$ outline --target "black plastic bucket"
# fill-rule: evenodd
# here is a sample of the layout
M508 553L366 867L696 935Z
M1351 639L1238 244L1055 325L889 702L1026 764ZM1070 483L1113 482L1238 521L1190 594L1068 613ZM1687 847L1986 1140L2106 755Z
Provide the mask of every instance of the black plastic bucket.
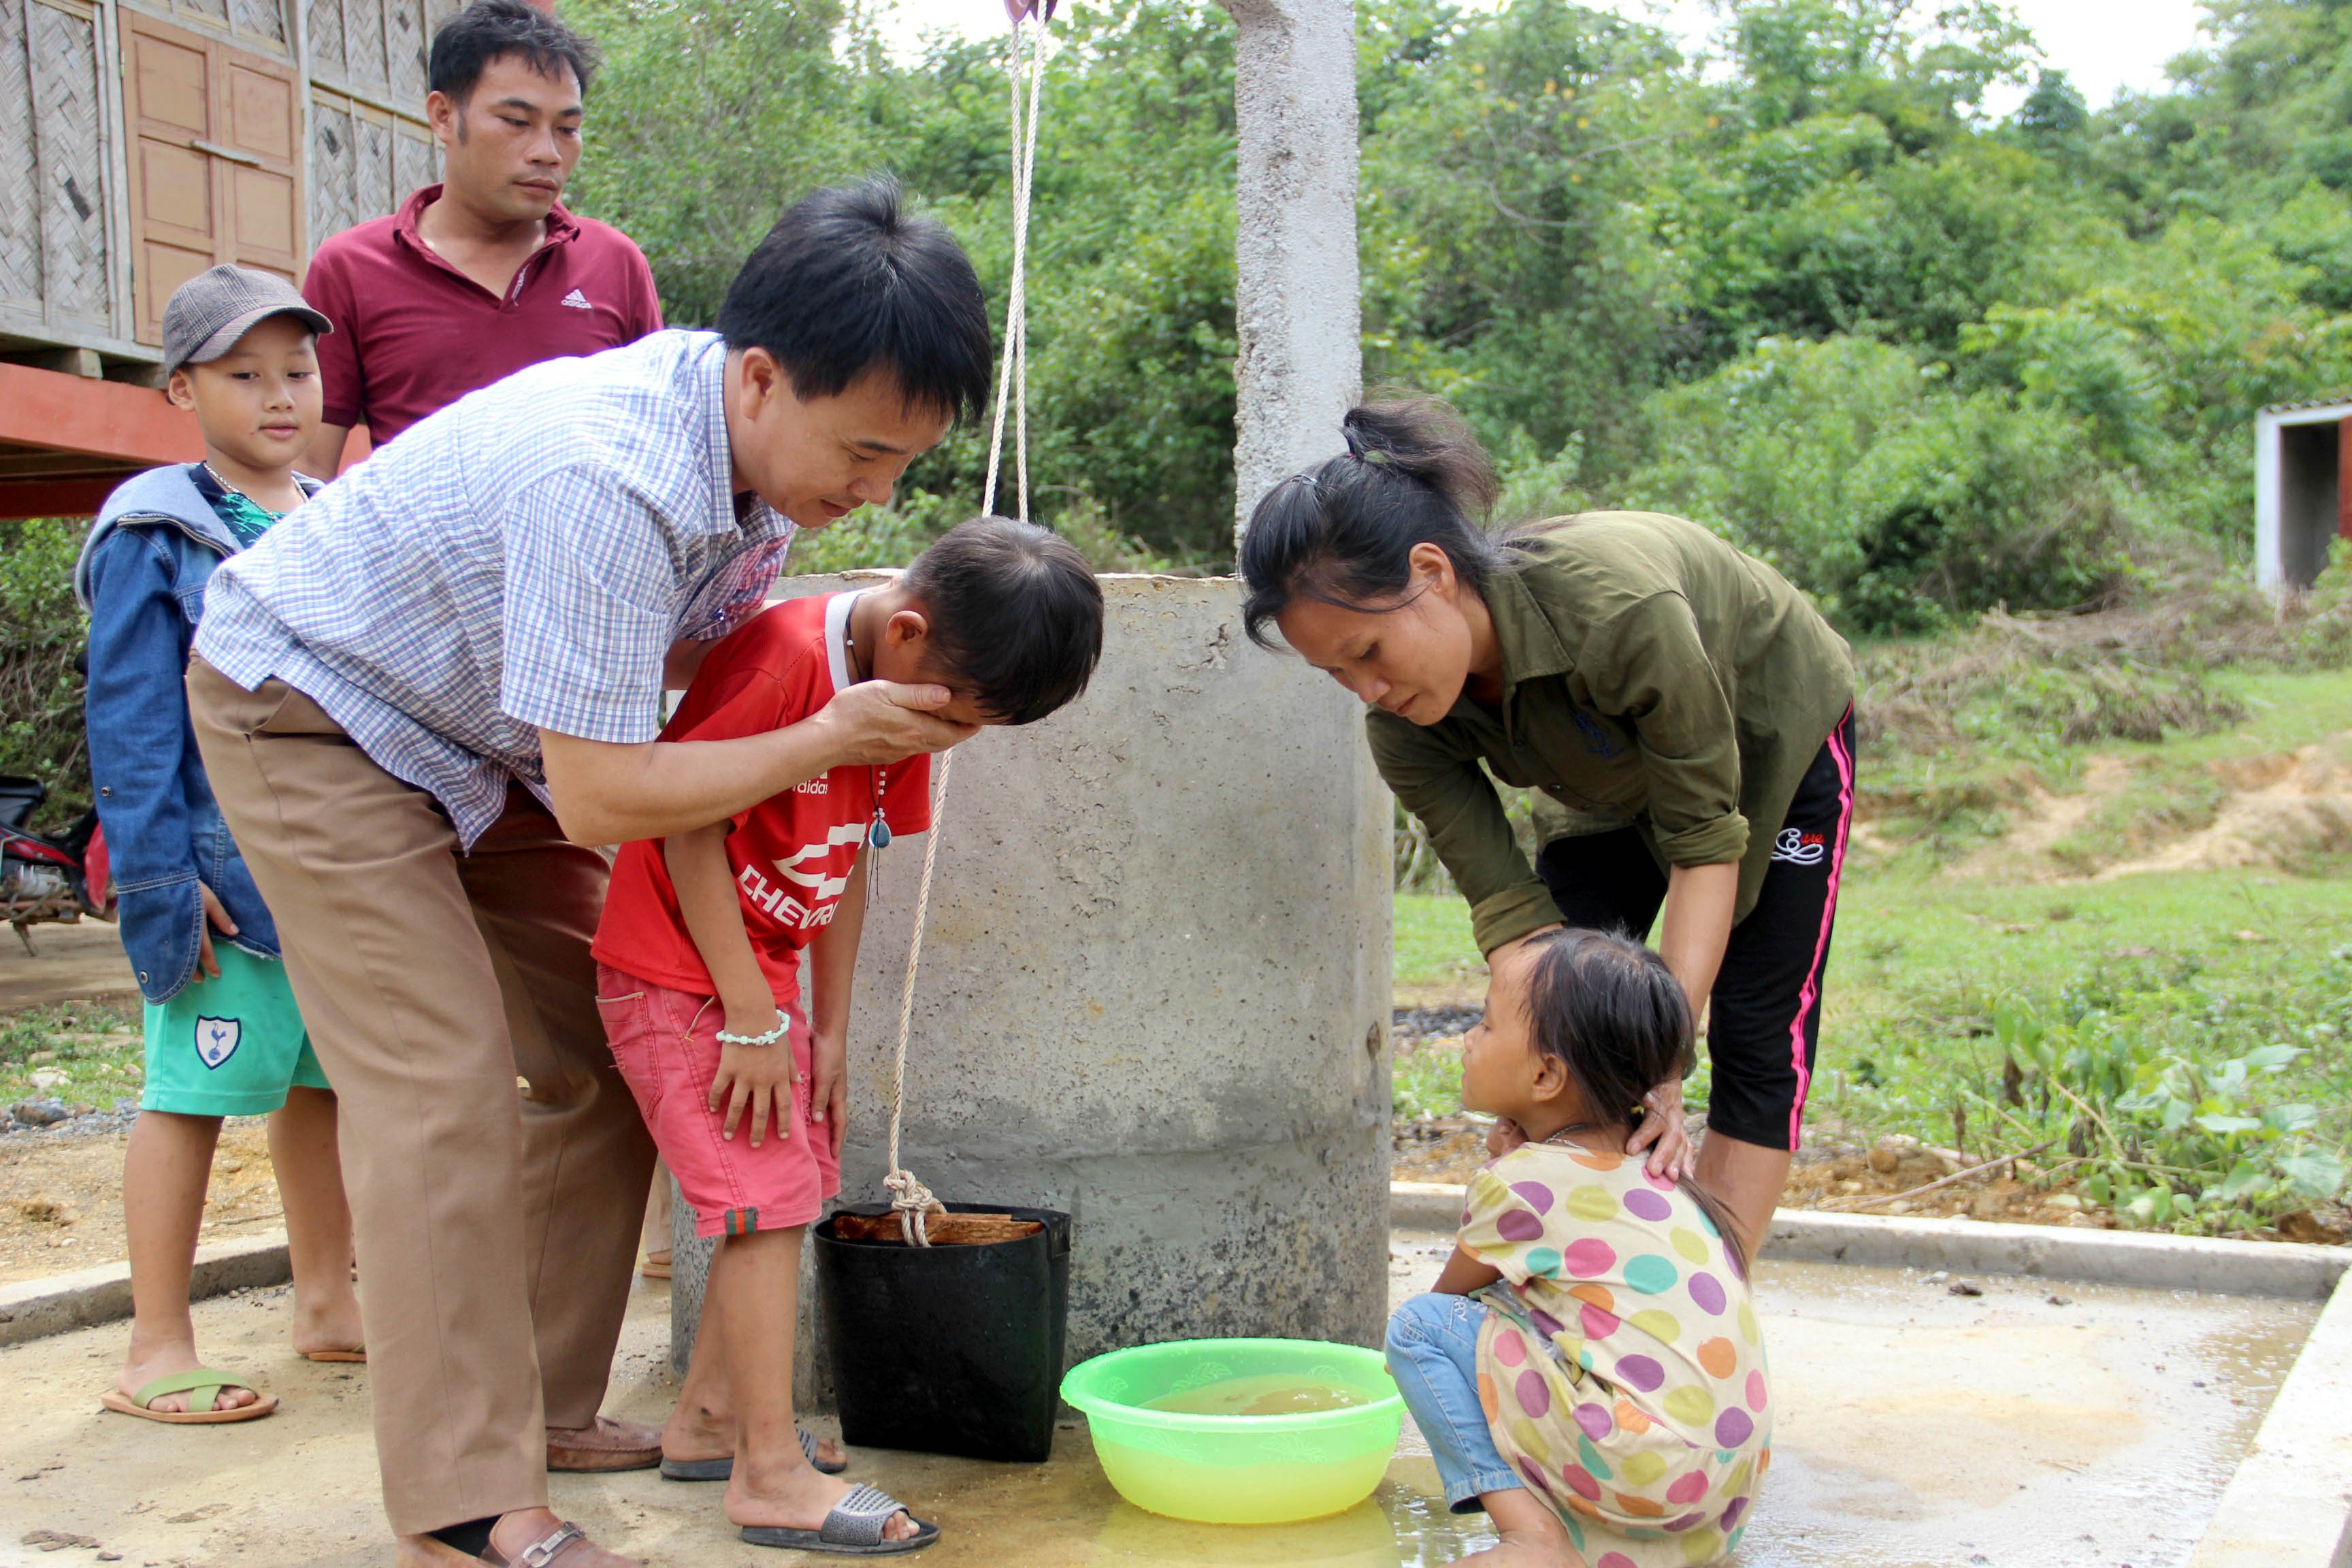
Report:
M1051 1455L1066 1340L1070 1217L1060 1212L977 1204L949 1204L950 1212L1006 1214L1044 1226L1037 1234L1009 1242L919 1247L839 1239L830 1216L814 1226L816 1265L825 1342L845 1444L1002 1460L1042 1463ZM887 1209L846 1210L872 1215Z

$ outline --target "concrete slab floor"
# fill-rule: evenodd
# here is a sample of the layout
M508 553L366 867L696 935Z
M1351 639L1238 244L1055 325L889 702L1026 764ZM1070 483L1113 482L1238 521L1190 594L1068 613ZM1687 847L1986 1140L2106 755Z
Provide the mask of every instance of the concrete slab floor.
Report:
M2315 1304L1984 1278L1979 1297L1953 1297L1948 1281L1916 1272L1767 1261L1759 1275L1780 1409L1774 1468L1739 1561L1747 1568L1936 1568L1980 1563L2004 1568L2159 1568L2185 1558L2318 1310ZM0 1350L0 1376L16 1415L0 1431L0 1565L89 1563L93 1548L48 1553L20 1540L37 1530L89 1537L133 1565L297 1564L355 1568L389 1561L366 1415L365 1369L301 1363L286 1345L283 1288L199 1304L199 1339L215 1365L250 1373L284 1400L278 1415L256 1424L183 1429L136 1422L97 1410L126 1331L111 1324ZM853 1469L947 1527L927 1566L1411 1568L1444 1563L1486 1541L1482 1516L1446 1515L1425 1447L1412 1432L1375 1499L1339 1518L1276 1530L1237 1531L1159 1520L1119 1500L1094 1465L1082 1422L1071 1423L1051 1464L1031 1468L858 1450ZM719 1487L673 1484L646 1472L607 1478L555 1478L554 1506L603 1541L673 1568L817 1561L744 1546L719 1516ZM665 1364L667 1288L641 1285L633 1300L610 1406L617 1415L659 1420L675 1392ZM1433 1280L1450 1238L1401 1231L1391 1236L1391 1295L1400 1300Z

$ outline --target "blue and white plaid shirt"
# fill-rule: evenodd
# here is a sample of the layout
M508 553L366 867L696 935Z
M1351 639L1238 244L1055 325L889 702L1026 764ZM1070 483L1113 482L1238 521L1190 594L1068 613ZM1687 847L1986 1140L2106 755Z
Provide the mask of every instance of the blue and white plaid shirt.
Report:
M620 744L653 742L661 728L664 657L674 640L719 637L758 610L784 561L793 527L756 498L738 519L723 407L724 343L716 334L667 331L603 353L535 364L428 417L279 523L212 577L195 652L248 690L275 676L313 699L388 773L436 796L468 847L501 816L510 777L546 797L538 731Z

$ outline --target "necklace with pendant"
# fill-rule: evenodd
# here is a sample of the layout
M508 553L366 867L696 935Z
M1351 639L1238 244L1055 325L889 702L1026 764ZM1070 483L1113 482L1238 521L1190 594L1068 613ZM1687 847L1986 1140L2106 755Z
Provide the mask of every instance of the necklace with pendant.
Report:
M225 479L206 459L199 464L205 472L226 495L243 502L264 520L263 530L286 515L264 505L249 494ZM251 541L242 541L249 545Z

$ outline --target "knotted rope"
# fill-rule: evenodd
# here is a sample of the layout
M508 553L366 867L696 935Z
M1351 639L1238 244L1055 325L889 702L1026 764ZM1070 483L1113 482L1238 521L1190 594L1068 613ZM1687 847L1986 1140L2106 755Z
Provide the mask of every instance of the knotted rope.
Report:
M1047 40L1043 18L1024 17L1014 22L1008 61L1013 178L1013 246L1003 348L1000 363L982 510L993 512L1002 465L1008 397L1013 405L1017 514L1020 521L1028 521L1026 289L1026 259L1039 105ZM929 1247L928 1219L939 1203L927 1186L899 1163L904 1084L917 976L954 750L942 753L932 784L930 812L903 984L889 1102L887 1188L906 1244Z

